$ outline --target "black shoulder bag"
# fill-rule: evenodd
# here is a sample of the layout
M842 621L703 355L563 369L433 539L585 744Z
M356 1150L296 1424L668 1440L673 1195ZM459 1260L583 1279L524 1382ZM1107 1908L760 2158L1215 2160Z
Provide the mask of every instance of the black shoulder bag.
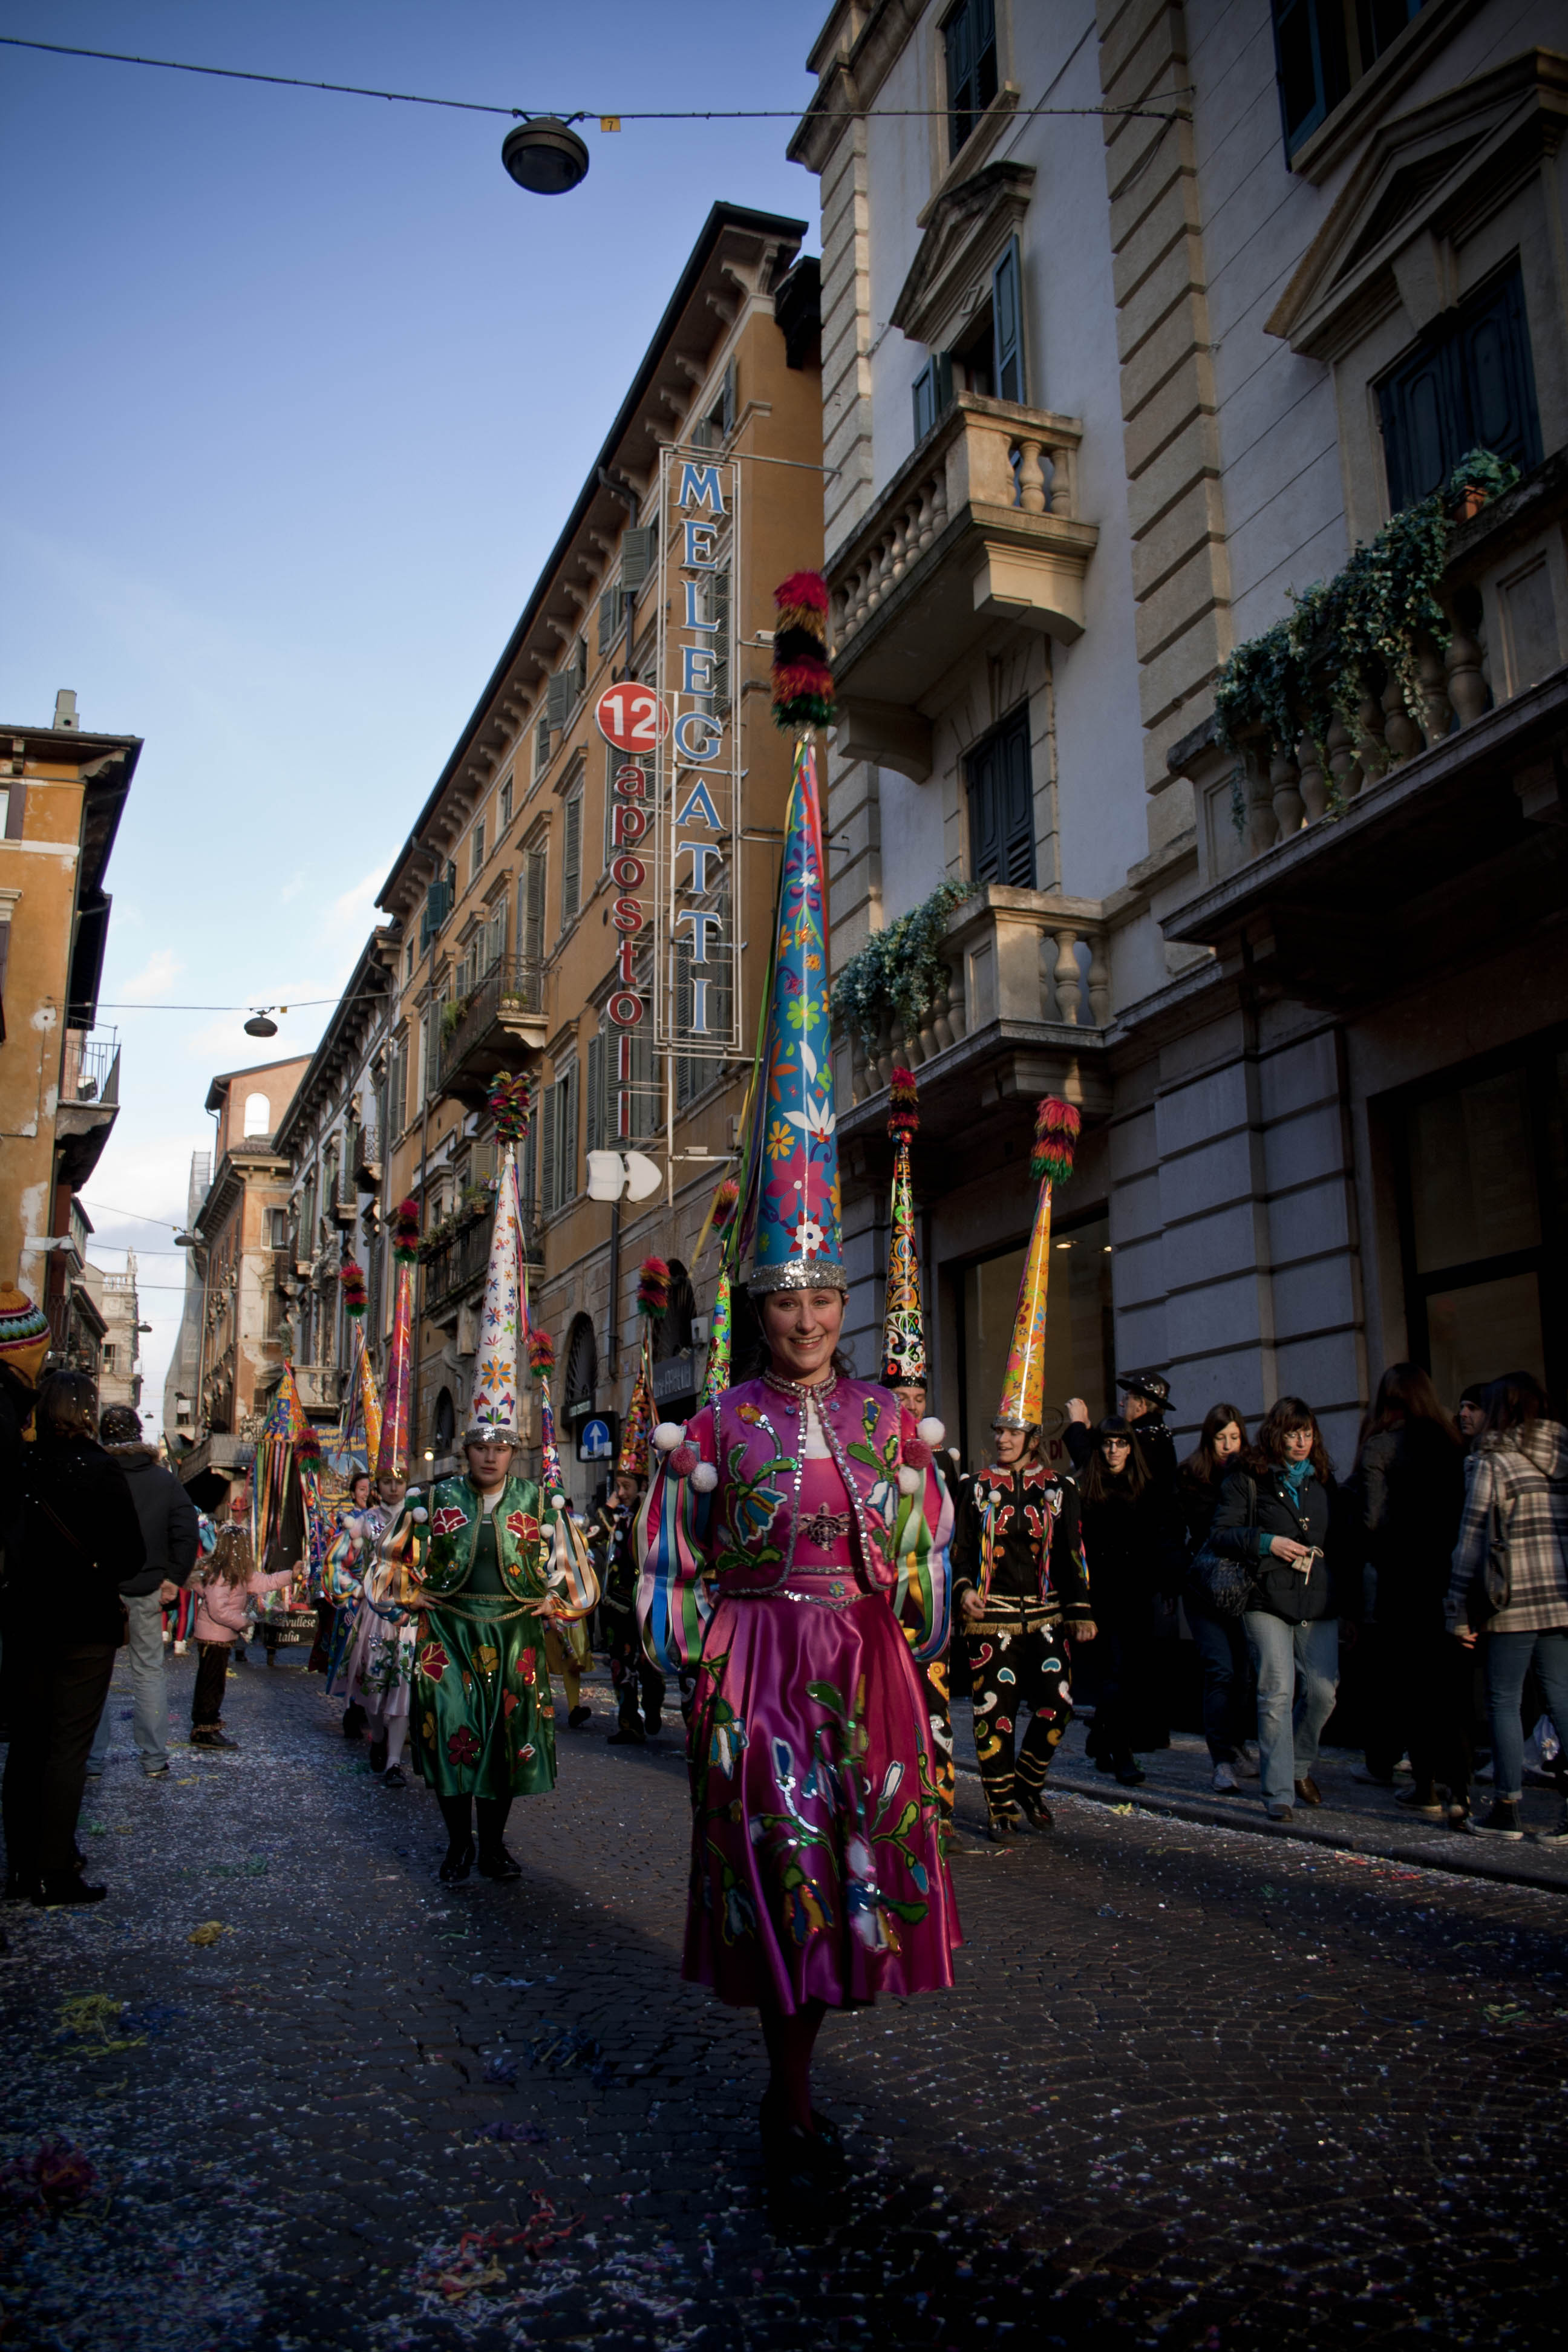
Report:
M1206 1538L1189 1565L1188 1579L1199 1605L1219 1618L1239 1619L1248 1606L1256 1573L1254 1564L1215 1551L1211 1538ZM1247 1527L1250 1531L1257 1526L1258 1493L1255 1479L1246 1476L1248 1502Z

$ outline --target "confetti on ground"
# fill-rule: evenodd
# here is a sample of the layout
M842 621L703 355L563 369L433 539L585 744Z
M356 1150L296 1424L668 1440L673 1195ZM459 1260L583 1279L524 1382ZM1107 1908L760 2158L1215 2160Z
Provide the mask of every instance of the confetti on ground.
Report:
M222 1937L233 1931L222 1922L212 1920L204 1923L190 1933L187 1938L188 1942L197 1947L208 1947L216 1943Z

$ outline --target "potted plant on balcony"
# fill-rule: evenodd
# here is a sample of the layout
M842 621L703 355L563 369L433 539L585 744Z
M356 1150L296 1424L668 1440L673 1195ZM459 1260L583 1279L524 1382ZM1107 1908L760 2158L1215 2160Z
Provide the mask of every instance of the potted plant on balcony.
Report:
M925 900L869 938L866 946L846 962L834 983L831 1003L835 1027L858 1041L868 1060L875 1056L883 1028L900 1021L906 1038L913 1036L928 1013L941 1002L949 983L948 968L940 951L951 910L973 894L975 884L957 878L943 881Z
M1442 690L1442 661L1454 632L1439 595L1452 528L1513 487L1520 471L1512 463L1479 447L1467 454L1439 489L1395 514L1372 540L1359 544L1339 574L1290 594L1292 610L1271 628L1235 647L1215 683L1215 739L1249 761L1273 756L1275 810L1291 810L1300 823L1292 778L1285 775L1301 748L1331 779L1323 792L1321 814L1343 814L1347 776L1352 792L1386 760L1407 757L1446 722L1448 706ZM1233 816L1239 833L1247 819L1240 789L1233 792ZM1345 749L1354 738L1354 761Z

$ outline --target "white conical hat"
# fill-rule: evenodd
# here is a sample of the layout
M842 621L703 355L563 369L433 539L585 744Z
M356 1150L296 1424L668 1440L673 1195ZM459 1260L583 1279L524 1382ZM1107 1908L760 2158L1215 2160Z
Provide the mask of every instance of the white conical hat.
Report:
M472 1409L463 1442L470 1443L489 1434L515 1444L520 1443L520 1366L523 1324L520 1289L521 1234L518 1222L514 1147L509 1139L500 1170L476 1359Z

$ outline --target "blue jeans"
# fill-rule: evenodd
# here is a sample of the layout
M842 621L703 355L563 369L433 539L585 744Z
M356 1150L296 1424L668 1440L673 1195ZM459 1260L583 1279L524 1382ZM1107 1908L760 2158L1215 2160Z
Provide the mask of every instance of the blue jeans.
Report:
M1234 1762L1246 1739L1252 1735L1252 1696L1247 1646L1240 1620L1214 1618L1188 1611L1188 1623L1202 1663L1204 1730L1212 1763Z
M128 1622L127 1660L130 1671L133 1713L132 1739L145 1772L167 1767L167 1711L161 1600L156 1589L151 1594L124 1596ZM101 1774L110 1741L110 1719L112 1699L107 1696L88 1760L88 1770Z
M1256 1675L1262 1792L1266 1802L1294 1805L1294 1782L1308 1776L1317 1759L1321 1732L1333 1708L1338 1679L1338 1620L1331 1617L1293 1626L1266 1612L1247 1611L1242 1621Z
M1533 1661L1558 1738L1568 1749L1568 1631L1525 1631L1488 1634L1486 1663L1487 1700L1494 1761L1494 1787L1497 1799L1517 1801L1522 1793L1523 1740L1521 1708L1526 1673Z

